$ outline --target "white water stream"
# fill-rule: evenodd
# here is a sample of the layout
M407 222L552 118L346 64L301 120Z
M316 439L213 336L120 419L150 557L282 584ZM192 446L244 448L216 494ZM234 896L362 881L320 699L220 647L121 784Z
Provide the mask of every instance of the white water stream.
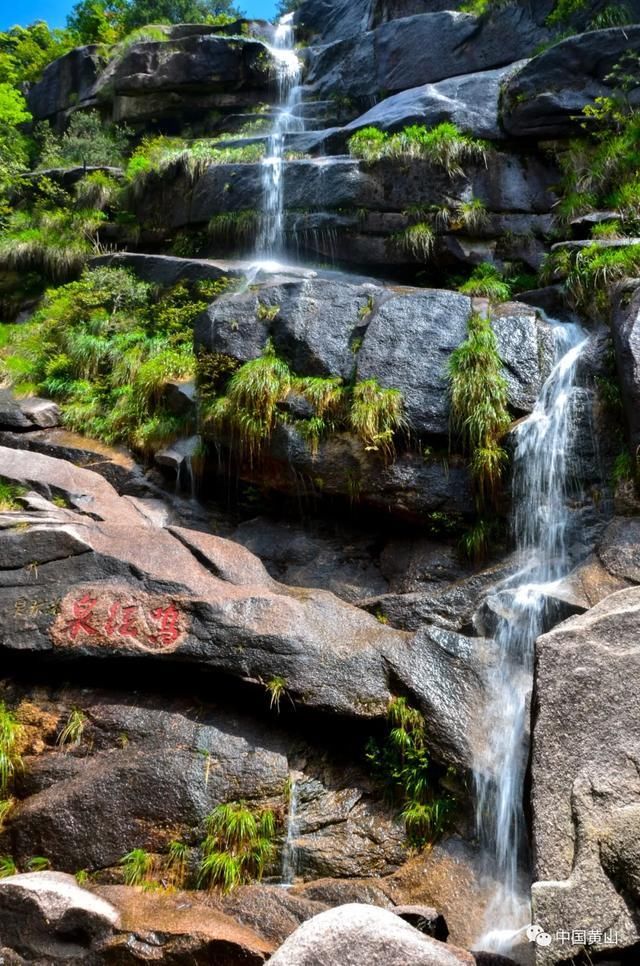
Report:
M301 100L301 86L302 64L294 49L295 42L292 12L281 18L276 28L274 43L269 49L276 63L278 94L278 104L275 122L267 143L267 153L262 162L263 210L257 248L259 259L271 259L282 254L284 247L284 172L287 134L304 130L304 120L295 112Z
M514 525L519 571L494 588L487 602L497 616L486 706L483 710L483 737L474 762L477 828L489 862L488 874L499 885L486 911L486 933L478 939L477 948L507 953L517 935L530 921L529 882L520 880L526 861L526 842L523 806L523 789L527 757L527 723L532 683L535 640L544 629L545 612L555 587L571 568L568 551L568 529L570 522L568 487L572 396L578 360L588 341L583 331L576 325L553 325L557 361L530 416L516 428L513 475Z

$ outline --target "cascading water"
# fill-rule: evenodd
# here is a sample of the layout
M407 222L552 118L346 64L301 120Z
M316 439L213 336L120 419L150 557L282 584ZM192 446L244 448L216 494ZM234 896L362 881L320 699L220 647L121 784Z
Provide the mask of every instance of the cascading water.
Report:
M302 71L302 65L294 49L294 38L293 13L281 17L276 28L273 46L269 48L276 65L279 104L274 125L267 142L267 153L262 163L263 197L263 210L258 242L258 254L261 259L271 259L281 254L284 247L284 190L283 177L287 134L304 130L304 122L296 111L301 99L300 83Z
M527 853L523 807L523 790L527 753L527 717L532 684L535 639L544 631L547 603L556 586L571 568L568 537L571 514L568 504L571 400L578 360L588 341L583 331L576 325L553 325L557 361L530 416L516 428L513 479L515 538L520 570L495 588L484 604L496 616L487 703L483 711L483 736L474 764L478 830L490 867L487 871L498 885L486 912L486 933L478 940L478 948L507 952L517 935L530 921L529 884L521 879Z
M283 886L290 886L294 883L297 870L297 851L296 840L298 833L298 817L299 795L298 775L291 772L289 787L289 805L287 819L286 835L282 855L282 861L281 882Z

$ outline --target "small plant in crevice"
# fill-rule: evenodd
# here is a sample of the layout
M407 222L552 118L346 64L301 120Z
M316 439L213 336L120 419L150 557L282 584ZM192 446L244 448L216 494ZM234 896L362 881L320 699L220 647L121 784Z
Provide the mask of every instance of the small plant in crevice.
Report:
M293 702L287 692L287 682L285 678L281 676L275 676L265 683L265 689L269 698L269 708L279 714L281 709L281 703L284 697L288 697L293 707L295 707Z
M472 313L468 323L468 338L451 353L448 366L451 430L454 437L459 440L463 451L470 456L472 472L475 482L478 508L482 509L495 503L499 487L507 461L506 453L499 443L510 425L510 418L507 406L507 384L490 319L477 313Z
M363 442L367 451L380 451L385 458L392 459L395 454L394 435L407 427L402 393L398 390L381 387L375 379L369 379L355 384L352 391L352 400L349 417L350 426Z
M432 763L426 740L424 716L403 697L395 697L390 702L387 715L388 733L383 742L370 741L367 746L366 757L374 774L385 786L390 799L400 807L400 812L405 824L408 839L412 845L421 848L439 838L448 827L455 811L455 799L442 785L443 771Z
M2 855L0 858L0 879L9 877L17 874L18 870L17 866L12 856L6 855Z
M154 876L156 860L152 854L141 848L135 848L124 855L120 861L122 871L125 884L131 886L140 886L144 888L153 888L156 883Z
M20 748L20 743L23 733L23 728L12 711L8 708L4 702L0 702L0 795L4 799L11 786L16 773L22 769L23 763Z
M182 888L186 884L188 876L188 867L190 852L189 846L184 842L180 840L172 840L169 844L165 867L166 872L171 885L177 888Z
M202 857L199 870L198 885L210 888L218 888L225 894L242 884L261 880L265 870L275 854L276 817L271 809L254 810L243 802L233 802L217 806L206 820L206 837L202 844Z
M71 709L64 727L60 730L55 743L60 747L66 748L79 747L82 741L83 736L87 720L87 715L79 708L75 707Z
M391 238L393 242L399 250L425 262L432 256L435 240L435 231L428 222L419 222L408 227Z
M51 863L48 858L41 856L33 856L28 859L26 865L28 872L38 872L45 871L51 868Z
M26 489L0 476L0 512L19 510L22 506L20 500L26 493Z
M11 797L0 800L0 834L4 831L5 824L11 812L15 806L16 802L14 798Z

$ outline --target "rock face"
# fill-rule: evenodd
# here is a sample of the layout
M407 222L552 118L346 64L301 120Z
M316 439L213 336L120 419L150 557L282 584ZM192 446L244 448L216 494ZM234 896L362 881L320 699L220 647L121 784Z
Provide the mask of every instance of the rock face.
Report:
M406 853L402 826L369 777L356 767L340 768L331 744L305 744L275 725L260 719L270 706L266 697L240 717L226 706L197 710L192 703L151 693L143 699L129 697L115 690L34 688L13 690L6 683L1 694L16 701L16 713L23 726L24 773L16 785L16 803L1 846L23 869L34 853L46 857L55 868L73 873L81 869L108 881L121 877L118 867L123 854L140 847L154 854L165 854L170 841L180 835L190 847L190 865L197 867L198 846L205 834L205 818L219 803L246 799L286 816L287 782L295 764L298 802L295 873L302 878L387 874L401 865ZM73 708L81 709L84 725L77 745L60 746L56 741ZM279 824L277 856L268 871L274 881L280 880L284 827ZM207 686L210 697L216 680L209 678Z
M0 943L29 958L42 957L42 961L61 961L81 956L92 946L96 946L119 925L120 916L116 908L106 901L80 888L72 876L53 871L12 876L0 882Z
M503 123L510 135L542 138L565 137L574 134L583 120L582 111L585 106L595 103L596 98L610 96L611 88L606 79L614 67L626 53L640 50L640 26L636 25L588 32L562 41L532 60L508 82L504 90L503 111ZM638 100L637 90L631 97Z
M101 895L79 888L74 877L60 873L42 872L15 876L0 882L0 903L1 951L7 963L35 962L45 964L69 962L80 964L108 963L119 966L162 960L180 963L215 961L222 966L261 966L272 949L272 945L247 927L241 926L226 915L205 906L193 896L179 895L151 896L132 888L104 888ZM15 954L26 958L17 960Z
M82 107L94 105L94 87L104 64L99 46L91 45L73 49L46 67L40 80L30 88L28 98L29 110L37 120L49 120L55 123L63 120L65 113L72 106Z
M339 963L343 966L358 966L364 961L376 966L405 966L409 962L418 966L474 966L475 958L462 950L447 946L423 934L386 910L355 904L348 904L331 911L322 913L300 927L278 950L270 961L275 966L315 966L318 962Z
M590 952L604 951L612 944L623 950L638 942L638 928L631 908L637 904L637 817L640 812L640 786L637 763L640 758L640 737L635 696L635 677L640 673L637 636L640 608L640 590L633 588L610 595L584 615L570 619L537 641L532 762L533 833L535 884L533 888L534 918L553 936L577 923L576 928L591 931ZM554 964L565 951L555 942L549 948L537 947L537 963Z
M614 315L612 328L617 367L629 431L629 439L631 451L636 452L640 443L640 289L636 289L628 305L619 305Z
M282 678L293 701L308 706L365 719L384 714L390 697L390 674L413 690L412 680L430 678L434 662L447 677L447 649L452 645L433 638L428 642L391 629L324 591L299 591L276 584L250 552L226 540L176 527L161 529L133 502L119 497L103 478L58 460L30 452L0 449L0 474L39 490L46 498L34 497L31 510L6 513L4 526L27 525L3 534L2 601L7 613L0 644L7 651L43 653L59 659L144 657L148 661L190 663L253 682ZM455 736L446 734L443 754L459 762L467 757L464 717L473 713L472 706L460 704L455 713L461 726ZM445 695L427 691L423 698L433 720L436 702L447 716ZM59 508L46 501L53 493L61 495L72 509ZM448 731L444 726L434 738L434 746ZM38 567L24 569L33 560Z
M393 93L451 77L499 67L527 56L549 34L532 21L525 6L514 5L499 9L486 21L469 14L445 10L403 17L386 22L372 30L319 48L311 59L308 82L314 93L325 96L338 91L356 98L366 98L384 91ZM505 32L509 32L511 42L507 52L503 43Z
M501 88L522 65L517 64L494 70L463 75L405 90L381 101L370 110L343 128L344 138L371 124L385 131L396 131L412 124L422 124L433 127L443 122L452 122L461 130L478 137L499 140L504 137L499 121L499 104Z

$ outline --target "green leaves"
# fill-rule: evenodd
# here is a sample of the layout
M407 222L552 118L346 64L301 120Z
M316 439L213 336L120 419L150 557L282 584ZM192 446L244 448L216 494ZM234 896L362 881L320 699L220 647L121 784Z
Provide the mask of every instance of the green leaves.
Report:
M374 127L367 127L355 133L348 142L348 148L351 154L366 161L373 161L384 157L397 158L421 158L428 161L435 166L443 168L449 177L459 176L464 172L463 164L474 162L486 163L489 149L486 143L460 131L455 125L449 122L444 122L430 129L422 125L413 125L406 127L399 133L391 134L385 133Z

